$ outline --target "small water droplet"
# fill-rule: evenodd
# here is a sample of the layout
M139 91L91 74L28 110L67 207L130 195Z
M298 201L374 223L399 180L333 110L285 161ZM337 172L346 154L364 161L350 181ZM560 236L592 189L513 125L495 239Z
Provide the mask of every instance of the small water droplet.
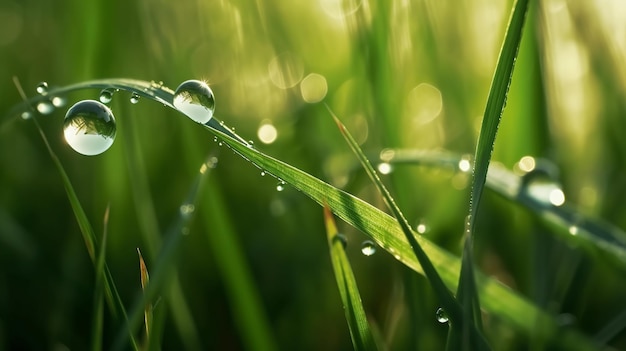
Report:
M458 164L458 168L460 171L465 173L470 171L471 169L471 156L469 155L463 155L461 159Z
M72 149L81 154L90 156L99 154L110 148L114 141L116 133L116 123L113 114L109 108L100 102L93 100L84 100L78 102L68 109L64 121L64 135L65 139Z
M570 234L575 236L576 235L578 234L579 230L579 228L577 226L573 225L569 227L569 230L568 228Z
M423 220L420 220L416 226L416 229L417 233L421 234L425 234L428 230L428 228L426 224Z
M254 141L250 140L249 139L247 147L250 148L254 148Z
M107 104L111 102L112 100L113 95L113 91L109 89L104 89L100 92L99 99L101 103Z
M174 95L173 105L180 111L196 122L203 124L207 123L213 116L215 109L215 102L213 92L205 82L197 80L187 80L180 84L177 88Z
M380 173L385 175L391 173L393 169L391 165L392 164L390 164L386 162L382 162L384 163L380 163L377 168Z
M36 92L39 94L44 95L48 93L48 89L49 89L48 83L44 81L45 82L40 82L36 87Z
M190 216L195 210L195 206L192 204L184 204L180 206L180 211L181 215L185 216Z
M140 97L137 93L133 93L130 99L130 102L133 104L137 104L139 101Z
M436 318L439 323L448 323L449 320L443 308L438 308L436 312Z
M38 112L44 115L48 115L54 112L55 108L51 101L42 101L37 104L36 108Z
M266 174L266 172L265 171L261 171L260 174L261 176L265 176Z
M362 243L361 250L362 254L366 256L371 256L376 253L376 246L372 241L368 240L367 240Z
M29 119L33 117L33 113L32 112L27 110L27 111L22 112L22 115L21 113L20 117L25 120Z
M62 96L56 96L52 98L51 101L54 107L58 107L57 108L65 106L67 102L67 98Z
M284 181L280 180L276 187L276 190L280 192L284 190L285 188L286 183Z
M221 146L219 147L223 146L223 142L221 140L219 141L218 142L218 146Z
M341 243L344 249L347 248L347 243L348 245L347 238L344 234L338 233L337 233L334 238L333 240L339 240Z

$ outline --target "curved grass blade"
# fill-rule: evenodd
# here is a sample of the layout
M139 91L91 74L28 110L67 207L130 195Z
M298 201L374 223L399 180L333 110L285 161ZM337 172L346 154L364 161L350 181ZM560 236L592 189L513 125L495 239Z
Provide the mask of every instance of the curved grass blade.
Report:
M148 301L145 306L144 311L144 318L145 334L148 344L143 346L145 349L149 349L150 334L151 330L153 313L152 312L153 307L152 302ZM141 252L139 248L137 248L140 270L140 279L142 291L145 291L148 285L149 281L149 273Z
M52 149L43 131L35 117L34 121L36 125L52 159L60 174L70 203L82 235L89 255L95 265L96 259L97 240L95 234L86 214L83 209L66 172L59 159ZM124 321L128 321L127 314L117 290L110 272L105 262L104 264L105 277L104 284L106 297L112 312L115 315L122 315ZM124 332L125 336L130 338L131 345L135 351L139 349L136 341L131 331L127 329Z
M94 304L92 326L92 351L98 351L102 349L103 318L104 282L106 276L104 268L105 266L106 248L110 207L107 206L104 217L103 224L103 229L102 240L95 264L95 277L94 300Z
M525 207L554 228L552 232L567 241L602 253L601 257L609 260L621 269L626 271L626 233L619 228L603 221L585 215L567 203L560 206L549 204L533 192L528 192L525 185L527 176L533 176L529 174L520 176L498 164L491 164L488 170L485 184L486 188L496 193L509 201L517 203ZM394 149L383 150L380 156L380 161L396 165L422 165L428 167L459 169L459 163L463 158L462 156L451 152L418 150Z
M346 255L343 241L338 232L331 212L328 206L324 206L324 217L331 259L338 287L341 297L354 348L359 351L366 350L377 350L377 348L362 304L360 295L356 281L349 261Z
M464 313L464 318L472 318L478 329L482 331L482 320L479 297L476 291L473 262L473 237L475 230L476 217L485 183L498 127L505 104L522 35L522 31L528 6L528 0L516 0L513 6L513 10L508 25L489 93L474 158L472 183L469 213L464 234L465 238L460 276L457 293L457 298L463 307ZM460 350L466 348L469 330L464 329L460 339L451 334L449 340L448 349ZM469 324L468 319L463 323L466 329Z

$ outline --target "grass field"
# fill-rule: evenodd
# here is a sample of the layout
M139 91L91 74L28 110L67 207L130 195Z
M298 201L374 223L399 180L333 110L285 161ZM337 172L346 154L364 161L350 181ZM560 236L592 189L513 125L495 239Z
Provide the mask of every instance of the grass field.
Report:
M626 137L626 65L626 6L619 1L530 0L521 37L504 44L515 1L350 0L286 1L269 0L141 1L64 0L55 2L3 0L0 9L0 350L171 349L202 350L403 350L474 349L484 339L492 350L626 349ZM101 100L101 87L110 87L117 130L114 145L99 156L84 156L72 150L63 138L63 119L68 108L80 100ZM220 132L199 125L172 107L173 89L188 79L206 80L215 95L215 116L252 145L243 146ZM381 193L384 185L413 232L386 214L398 215ZM510 85L507 74L499 74L508 52L516 61ZM358 156L369 158L382 182L370 181L367 163ZM462 261L472 266L457 290ZM499 125L495 145L485 130ZM470 225L466 225L471 197L475 200ZM39 82L48 82L45 94L37 92ZM324 203L336 216L323 215ZM142 97L131 104L133 90Z

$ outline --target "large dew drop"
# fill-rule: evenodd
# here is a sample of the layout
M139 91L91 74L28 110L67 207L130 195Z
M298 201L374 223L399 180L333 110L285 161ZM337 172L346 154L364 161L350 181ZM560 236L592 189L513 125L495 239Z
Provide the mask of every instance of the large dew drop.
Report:
M116 123L113 114L109 108L100 102L93 100L84 100L75 104L67 111L64 122L64 136L68 144L77 152L81 154L90 156L100 154L110 148L114 141L116 133Z
M215 108L215 102L212 90L209 87L206 83L198 80L187 80L179 85L175 92L173 103L174 106L180 111L196 122L203 124L207 123L213 116Z

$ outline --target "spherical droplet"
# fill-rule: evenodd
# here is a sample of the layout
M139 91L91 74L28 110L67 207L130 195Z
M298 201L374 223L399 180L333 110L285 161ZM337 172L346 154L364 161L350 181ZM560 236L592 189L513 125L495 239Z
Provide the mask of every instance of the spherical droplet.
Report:
M196 122L204 124L208 122L213 116L215 108L215 102L213 92L205 82L197 80L187 80L179 85L176 90L174 96L173 105L180 111Z
M33 117L33 113L32 112L27 110L27 111L22 112L22 114L20 115L22 119L26 120L29 119Z
M133 93L130 99L130 102L133 104L137 104L139 101L140 97L137 93Z
M112 91L108 89L104 89L100 92L99 99L101 103L107 104L111 102L112 100L113 95L113 91Z
M372 241L368 240L367 240L362 243L361 250L362 254L366 256L371 256L376 253L376 246Z
M428 231L428 227L426 223L422 220L420 220L416 226L416 231L420 234L424 234Z
M51 101L53 106L58 108L61 107L65 106L67 102L67 98L63 96L56 96L51 99Z
M180 206L180 211L181 215L186 216L190 216L195 210L195 206L192 204L184 204Z
M45 82L40 82L36 87L36 92L39 94L43 95L47 94L49 87L48 88L48 83L44 81Z
M55 108L51 101L42 101L37 104L36 108L38 112L44 115L48 115L54 112Z
M265 171L261 171L260 174L261 176L265 176L266 174L266 172Z
M285 188L285 184L287 184L283 181L279 181L279 182L276 187L276 190L280 192L284 190Z
M77 152L81 154L90 156L99 154L110 148L114 141L116 133L116 126L115 119L112 112L106 105L94 100L84 100L75 104L67 111L64 122L64 136L68 144Z
M448 317L443 309L444 308L438 308L436 312L436 318L439 323L446 323L449 321Z

